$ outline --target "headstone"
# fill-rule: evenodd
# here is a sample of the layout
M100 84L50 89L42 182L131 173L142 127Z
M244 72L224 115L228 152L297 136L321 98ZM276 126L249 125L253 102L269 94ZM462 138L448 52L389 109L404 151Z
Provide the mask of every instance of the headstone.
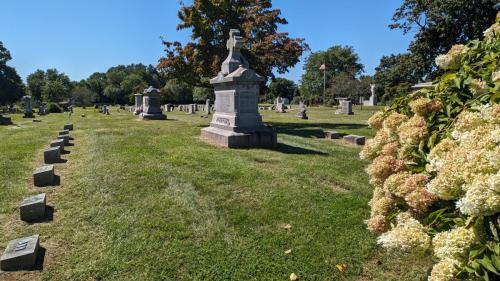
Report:
M66 129L64 130L59 131L59 135L64 135L69 134L69 130Z
M241 49L244 42L239 31L235 29L231 29L227 43L227 47L229 54L225 61L222 63L221 70L217 76L209 81L215 87L215 105L216 109L209 127L201 130L202 138L208 142L231 148L244 147L274 147L277 143L277 134L270 128L263 125L262 119L258 111L258 105L260 86L266 80L249 68L248 62L241 54Z
M142 113L140 113L141 119L150 120L165 120L167 117L163 113L161 109L159 93L160 91L150 86L150 87L144 90L143 92Z
M36 186L45 186L53 184L54 182L55 175L54 174L54 166L52 165L47 165L38 168L33 172L34 184Z
M44 160L45 164L51 164L55 163L60 162L61 158L60 157L60 151L59 147L51 147L45 150L44 151Z
M354 114L352 110L352 102L347 98L337 98L337 99L339 102L339 108L336 112L336 114L343 114L352 115Z
M67 123L69 124L65 124L63 128L65 130L67 130L72 131L73 129L73 124L71 123Z
M340 139L344 137L345 135L345 134L337 132L338 131L326 131L325 134L325 138L330 139Z
M307 117L306 112L307 111L303 102L301 100L299 103L299 111L297 115L297 117L298 117L302 119L308 119L308 115Z
M50 147L57 147L61 153L64 151L64 139L58 139L50 142Z
M34 195L24 199L21 204L20 209L20 216L21 220L28 222L33 221L44 218L46 214L46 193L41 193L43 194Z
M11 117L6 116L2 116L0 113L0 125L8 125L12 124Z
M23 118L33 118L32 100L31 96L24 96L23 95L22 100L24 107L24 114Z
M361 99L361 104L363 104L365 106L374 106L376 105L378 101L377 100L376 91L375 93L376 86L375 84L371 84L370 86L370 90L371 94L369 99L367 100L365 100L362 96Z
M283 101L281 97L278 97L276 100L276 107L275 105L276 112L281 113L286 113L285 108L284 102Z
M61 139L64 141L64 145L66 146L70 144L70 140L69 135L60 135L56 138Z
M207 115L211 114L211 109L210 111L211 106L210 103L210 99L206 99L205 107L204 110Z
M142 111L143 99L143 95L142 93L138 93L134 95L135 99L135 109L133 114L136 115L140 114Z
M189 105L188 106L188 113L191 114L195 114L196 108L196 104L191 104Z
M358 145L364 145L365 143L365 137L363 136L352 135L348 135L343 137L343 140L350 143Z
M36 260L38 253L39 247L39 235L34 235L32 236L26 237L10 241L5 250L3 254L0 258L0 269L4 271L25 270L30 270L35 266Z

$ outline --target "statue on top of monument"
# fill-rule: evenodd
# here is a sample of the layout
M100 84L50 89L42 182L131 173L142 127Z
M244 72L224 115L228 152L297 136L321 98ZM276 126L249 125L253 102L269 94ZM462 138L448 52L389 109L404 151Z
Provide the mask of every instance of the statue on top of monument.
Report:
M243 57L241 53L241 49L244 43L244 39L241 35L240 31L236 29L231 29L229 34L229 38L226 45L229 52L228 56L222 64L221 71L223 75L229 74L236 70L241 65L246 68L248 68L249 64L247 60Z

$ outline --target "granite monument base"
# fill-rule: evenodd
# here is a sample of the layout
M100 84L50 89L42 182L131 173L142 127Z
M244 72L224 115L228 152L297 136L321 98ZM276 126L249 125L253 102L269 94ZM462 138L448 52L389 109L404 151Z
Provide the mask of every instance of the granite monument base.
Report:
M140 116L141 119L144 120L165 120L167 119L166 115L162 114L151 114L141 113Z
M247 148L258 147L269 148L276 147L277 143L277 137L276 133L272 129L264 128L251 132L240 133L221 129L213 127L208 127L201 130L201 138L206 141L206 142L224 147L233 148Z

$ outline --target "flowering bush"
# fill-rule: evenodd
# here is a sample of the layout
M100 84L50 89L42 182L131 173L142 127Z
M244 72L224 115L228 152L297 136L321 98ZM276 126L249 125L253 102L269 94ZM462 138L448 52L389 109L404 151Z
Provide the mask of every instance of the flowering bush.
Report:
M372 161L367 169L374 192L370 205L371 215L367 222L368 229L379 234L378 243L388 249L401 252L433 253L438 262L434 266L428 280L452 280L476 275L485 279L500 278L500 71L500 12L496 23L484 33L486 39L472 41L465 45L454 45L448 53L437 57L436 64L448 72L438 79L435 89L421 90L405 97L398 98L386 109L373 115L368 121L369 126L378 130L374 138L367 141L360 154L360 158Z

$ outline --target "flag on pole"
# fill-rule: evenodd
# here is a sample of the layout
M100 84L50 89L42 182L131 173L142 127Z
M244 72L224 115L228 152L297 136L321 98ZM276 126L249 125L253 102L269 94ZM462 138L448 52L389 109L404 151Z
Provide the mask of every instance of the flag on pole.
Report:
M326 65L324 63L320 66L319 70L325 70L326 69Z

